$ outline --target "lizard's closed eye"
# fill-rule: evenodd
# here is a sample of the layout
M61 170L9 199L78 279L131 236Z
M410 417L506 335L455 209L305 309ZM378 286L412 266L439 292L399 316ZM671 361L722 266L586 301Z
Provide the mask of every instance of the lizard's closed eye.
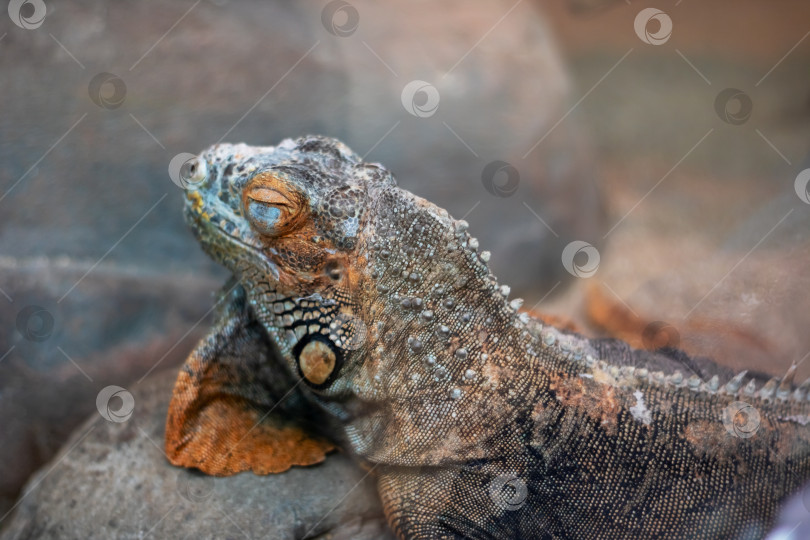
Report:
M247 191L244 201L245 214L253 227L262 234L269 236L278 236L287 232L293 228L299 211L299 206L295 200L277 190L262 186L257 186Z

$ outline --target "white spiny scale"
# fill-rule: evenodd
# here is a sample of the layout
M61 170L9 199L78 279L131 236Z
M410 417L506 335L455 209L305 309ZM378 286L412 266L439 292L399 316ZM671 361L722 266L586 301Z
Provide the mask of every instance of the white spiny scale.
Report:
M756 384L754 380L753 379L748 382L748 384L743 388L743 393L748 396L754 396L756 392Z
M786 400L789 396L793 389L795 374L797 367L796 363L793 363L779 384L776 394L776 397L781 400Z
M695 390L699 389L701 383L701 379L696 375L692 375L687 381L687 384L690 389Z
M608 370L610 366L605 360L600 359L597 364L598 369L602 371L608 371Z
M709 391L713 393L717 391L719 387L719 379L717 375L713 375L709 381L706 386L708 391Z
M793 398L798 401L803 401L807 393L810 388L810 377L797 387L793 395Z
M510 307L515 310L518 310L523 305L524 301L522 298L514 298L510 303Z
M634 375L635 371L635 367L633 366L623 366L621 369L622 375L626 377L631 377Z
M676 371L676 372L669 376L668 378L669 382L670 382L675 385L680 385L683 381L683 376L680 371Z
M740 388L743 380L747 373L747 370L743 370L732 378L724 387L725 391L730 394L736 394Z
M772 398L779 382L777 377L772 378L762 387L758 393L758 397L762 399L768 399Z

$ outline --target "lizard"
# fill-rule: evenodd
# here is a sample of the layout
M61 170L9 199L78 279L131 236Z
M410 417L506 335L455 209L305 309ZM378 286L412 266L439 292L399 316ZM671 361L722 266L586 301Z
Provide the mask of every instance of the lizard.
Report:
M470 234L467 223L398 186L393 174L382 165L365 161L339 140L321 136L307 136L266 147L221 143L207 149L186 166L185 218L204 251L234 274L219 295L215 325L180 370L167 417L165 448L171 463L222 476L246 470L267 474L319 463L336 447L349 454L374 477L390 529L401 539L454 538L755 538L765 535L781 502L810 478L810 383L794 385L795 364L784 377L765 380L756 374L734 373L706 358L690 357L675 349L637 350L616 339L587 337L529 316L489 269L489 255Z

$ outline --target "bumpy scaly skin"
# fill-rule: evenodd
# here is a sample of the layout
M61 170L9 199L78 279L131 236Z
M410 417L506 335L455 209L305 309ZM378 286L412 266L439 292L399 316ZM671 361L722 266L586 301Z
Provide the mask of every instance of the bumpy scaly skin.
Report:
M186 207L187 217L206 252L232 270L248 299L246 317L259 321L276 348L277 370L299 382L313 407L326 414L325 432L374 471L390 525L400 538L556 538L759 537L770 527L779 502L810 477L810 411L805 388L792 389L792 375L757 388L751 377L741 381L709 361L688 358L677 351L641 352L612 340L591 340L546 326L522 313L487 268L488 253L478 251L477 241L443 210L399 188L383 166L366 163L340 142L322 137L307 137L269 148L219 144L203 153L196 165ZM739 412L738 400L753 406Z

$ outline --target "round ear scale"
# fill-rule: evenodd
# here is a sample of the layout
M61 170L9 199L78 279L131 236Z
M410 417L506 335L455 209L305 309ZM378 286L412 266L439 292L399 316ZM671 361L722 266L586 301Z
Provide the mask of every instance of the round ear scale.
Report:
M293 356L296 360L299 374L310 386L316 389L326 388L335 380L343 363L343 353L326 337L319 334L312 334L303 337L295 346L293 350Z
M303 195L280 175L273 171L266 171L253 176L243 193L242 204L245 215L253 227L263 235L275 237L285 234L295 229L302 224L306 216L306 203Z

